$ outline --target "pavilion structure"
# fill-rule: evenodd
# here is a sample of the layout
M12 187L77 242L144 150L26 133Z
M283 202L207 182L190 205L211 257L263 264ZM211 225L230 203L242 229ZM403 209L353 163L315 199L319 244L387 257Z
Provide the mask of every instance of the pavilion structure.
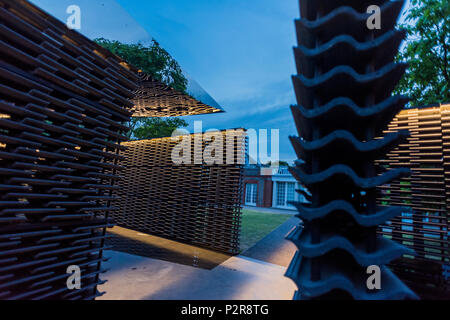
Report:
M127 139L128 123L131 117L175 116L224 112L216 103L206 102L187 93L179 92L138 72L136 68L98 45L77 31L68 29L65 24L26 0L0 0L0 26L2 37L0 44L0 293L0 299L93 299L100 295L96 285L103 283L101 278L107 228L114 225L111 213L120 221L121 216L133 210L128 203L125 212L121 202L116 206L131 173L135 167L127 156L133 149L133 144L123 145ZM204 230L204 237L220 237L215 231L220 224L234 228L229 233L234 240L240 212L239 202L231 204L228 198L223 204L201 211L205 218L196 228ZM230 181L237 187L225 190L229 196L240 191L240 170L228 170L224 175L221 168L215 167L209 171L203 168L201 188L208 186L218 195L223 191L214 189L214 183ZM164 185L153 170L145 184L163 188L170 187L185 178L185 170L169 166L160 170L161 176L172 171L171 184ZM73 290L67 284L68 270L80 270L81 288ZM183 223L196 224L196 217L185 216L181 222L175 216L184 214L183 206L173 206L179 209L172 220L174 229ZM147 144L156 148L138 159L143 162L157 158L163 142L153 141ZM226 210L233 210L236 221L226 225ZM199 185L191 186L187 183L184 192L188 193ZM160 209L149 207L147 219L152 219L151 211ZM227 230L221 229L225 238Z
M401 110L389 125L385 133L392 133L407 129L410 133L410 138L386 155L384 159L377 162L379 169L394 169L401 166L411 169L411 176L396 180L389 184L378 188L378 205L383 206L408 206L412 207L412 212L406 212L379 227L379 233L386 237L401 243L415 251L415 255L406 255L391 263L391 268L423 298L440 299L448 299L450 295L450 248L449 235L450 219L449 215L450 201L450 103Z

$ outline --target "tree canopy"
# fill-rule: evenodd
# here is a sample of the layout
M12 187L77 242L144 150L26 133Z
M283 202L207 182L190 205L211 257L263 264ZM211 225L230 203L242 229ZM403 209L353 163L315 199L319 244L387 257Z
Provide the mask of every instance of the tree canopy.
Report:
M276 161L273 163L270 161L265 164L261 165L264 167L269 167L273 166L278 167L288 167L289 165L289 163L285 161L279 160L281 161Z
M396 91L397 93L406 95L411 97L411 106L418 106L439 103L450 102L450 0L411 0L411 7L407 13L405 23L401 26L407 30L407 38L406 45L401 51L398 57L398 61L404 61L409 63L409 67L405 75L399 84Z
M141 43L135 44L125 44L118 41L101 38L98 38L93 41L105 48L146 73L150 75L155 79L164 83L176 90L185 93L187 88L188 81L184 75L180 66L177 61L173 59L171 55L167 51L160 47L159 43L153 40L149 46L145 46Z
M137 68L150 75L155 79L162 82L176 90L185 93L187 88L188 81L185 77L177 61L173 59L167 51L160 47L154 39L150 46L145 46L140 43L136 44L127 44L102 38L93 40L98 44L121 58ZM176 118L133 118L129 124L130 130L127 136L132 140L150 139L171 136L174 130L188 126L187 122L182 119Z
M179 128L183 128L188 126L188 123L184 120L180 118L133 118L130 124L131 129L129 133L129 138L132 140L137 140L158 138L167 137L171 136L174 131Z

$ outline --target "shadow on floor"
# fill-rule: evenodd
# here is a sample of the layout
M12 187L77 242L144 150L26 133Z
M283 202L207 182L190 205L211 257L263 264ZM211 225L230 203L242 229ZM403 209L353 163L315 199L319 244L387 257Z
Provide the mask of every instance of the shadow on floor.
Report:
M226 254L178 242L120 227L115 227L108 231L109 237L106 244L114 250L139 256L162 260L204 269L212 269L229 259L232 256Z
M288 220L257 243L252 247L243 252L243 253L240 255L282 266L287 267L295 253L296 247L293 243L285 239L287 235L295 226L299 224L299 219L294 217Z
M150 258L142 257L115 251L110 251L105 255L112 258L103 265L110 270L101 278L108 281L98 289L107 293L98 300L287 300L291 299L296 287L292 281L284 276L286 268L245 257L239 256L232 257L219 266L211 270L207 270Z

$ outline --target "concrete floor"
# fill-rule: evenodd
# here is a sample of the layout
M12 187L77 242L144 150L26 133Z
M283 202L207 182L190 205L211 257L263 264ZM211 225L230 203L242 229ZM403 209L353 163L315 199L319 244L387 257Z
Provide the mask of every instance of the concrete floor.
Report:
M298 219L293 217L272 232L251 248L246 251L240 256L230 257L216 257L209 252L191 248L181 244L162 239L154 239L150 236L141 234L130 234L120 229L115 229L122 235L144 244L149 241L153 248L151 252L155 253L155 247L169 252L165 256L175 260L167 261L115 251L108 251L105 255L112 258L104 264L104 268L111 269L101 278L109 281L98 289L107 293L98 300L291 300L296 288L292 281L284 276L286 269L296 250L295 246L285 239L286 234L299 223ZM201 263L191 264L194 256L201 261L211 259L219 265L209 270L201 267ZM176 253L181 250L185 256L180 260ZM189 262L181 265L185 260Z
M300 220L294 217L288 220L257 243L252 247L242 253L243 256L279 265L287 268L296 251L296 247L292 242L285 239L286 235L296 226L299 224Z
M236 300L287 300L291 299L296 288L293 281L283 276L287 268L242 256L232 257L219 266L211 270L207 270L160 260L136 256L121 252L109 251L106 255L112 259L104 264L106 268L111 270L101 277L109 282L99 287L100 292L105 290L107 294L97 299L102 300L221 300L225 299Z
M111 236L107 241L107 245L111 246L112 250L128 253L134 255L172 262L185 265L207 269L213 269L231 257L231 254L226 254L195 246L163 238L116 226L108 231L108 235Z

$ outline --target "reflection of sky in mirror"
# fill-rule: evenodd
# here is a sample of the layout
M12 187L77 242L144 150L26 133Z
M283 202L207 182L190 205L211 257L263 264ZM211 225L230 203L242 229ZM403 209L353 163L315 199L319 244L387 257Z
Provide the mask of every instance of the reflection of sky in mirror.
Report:
M60 20L66 22L69 15L65 12L69 6L74 4L80 7L82 20L81 29L79 32L91 39L102 37L108 39L117 40L126 43L134 43L138 42L147 43L152 39L150 34L143 29L115 0L32 0L31 2Z
M219 103L228 113L185 118L191 123L194 119L203 120L204 127L221 129L237 127L280 130L280 159L290 161L296 158L287 136L297 134L289 106L296 103L290 76L296 73L292 48L296 44L294 20L299 17L298 0L117 0L134 18L162 44Z
M298 0L116 0L129 15L125 16L116 3L105 11L99 7L102 3L109 4L115 2L111 0L32 0L61 19L66 17L65 10L67 5L77 3L83 8L84 19L93 21L93 25L86 24L85 28L93 29L84 31L90 37L101 36L126 42L144 41L150 38L143 29L153 36L219 103L228 113L185 117L190 124L188 129L193 131L193 120L203 120L203 130L214 128L220 129L233 128L280 129L280 160L292 161L296 158L288 139L288 135L296 135L296 130L288 105L296 103L290 76L296 73L292 48L296 44L294 20L299 17ZM106 15L113 18L104 22ZM134 23L130 16L140 25Z
M144 44L151 44L152 36L131 17L116 0L32 0L31 2L65 23L70 15L65 12L69 6L74 4L80 7L81 11L81 30L77 30L92 40L101 37L112 40L117 40L121 42L130 44L140 42ZM190 95L207 104L215 107L219 107L216 101L193 79L190 76L185 70L185 75L189 82L187 90Z

